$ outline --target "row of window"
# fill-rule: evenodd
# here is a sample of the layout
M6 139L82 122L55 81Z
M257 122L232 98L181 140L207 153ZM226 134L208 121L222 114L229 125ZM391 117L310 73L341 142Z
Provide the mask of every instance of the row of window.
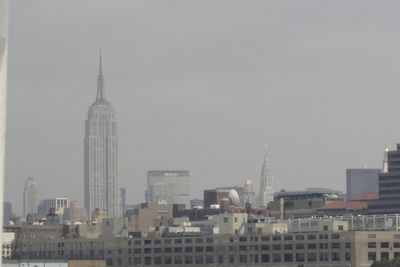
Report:
M168 256L142 257L127 258L127 265L165 265L178 264L176 265L185 264L212 264L216 263L220 264L229 263L233 264L238 263L242 264L253 263L264 263L297 262L301 263L306 262L321 262L332 261L336 262L341 261L341 257L340 253L332 252L334 253L304 253L288 254L290 253L282 254L272 254L236 255L238 256L232 255L226 256L222 255L218 255L215 257L212 255L200 256ZM123 266L122 258L118 258L115 263L112 258L106 258L107 266ZM347 261L351 261L351 253L347 251L343 260Z
M369 247L367 248L377 248L377 242L368 242L367 246ZM380 248L389 248L390 246L389 247L389 242L380 242ZM400 248L400 242L394 242L393 245L394 248Z

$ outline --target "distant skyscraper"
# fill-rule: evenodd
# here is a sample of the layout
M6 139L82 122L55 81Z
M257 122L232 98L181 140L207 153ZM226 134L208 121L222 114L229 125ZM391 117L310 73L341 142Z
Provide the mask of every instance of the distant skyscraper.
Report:
M26 181L24 188L23 197L23 219L25 220L29 214L35 214L37 213L38 201L38 186L36 182L33 178L29 177Z
M265 155L261 173L260 180L260 182L259 203L260 207L266 207L269 202L273 200L273 178L271 174L269 160L267 151L267 147L266 145Z
M90 217L93 211L98 208L106 210L108 216L113 217L118 217L122 215L119 181L118 154L118 145L116 113L110 103L105 96L104 79L102 71L102 59L100 54L100 59L99 72L97 84L97 96L95 102L90 106L86 122L86 131L84 141L85 192L85 205Z
M125 215L126 209L126 188L120 188L121 205L122 210L122 214Z
M4 213L3 218L3 222L5 222L9 221L12 216L13 216L12 209L12 204L9 202L4 202L4 206L3 204L4 210L3 208Z
M252 181L250 180L246 180L244 186L244 190L241 196L241 198L242 206L245 207L246 203L252 204L250 205L254 208L257 204L256 198L256 194L254 190Z
M371 193L378 193L379 189L378 185L380 169L369 169L366 168L362 169L346 169L346 188L347 192L346 196L347 200L349 200L360 194Z
M41 200L38 206L38 213L40 217L44 217L49 214L50 209L54 209L56 214L58 215L62 215L64 214L64 210L65 208L69 208L70 204L68 198L55 198L53 199L49 199Z
M153 171L147 171L147 189L145 195L146 202L151 202L155 203L164 202L170 204L185 204L188 208L190 204L189 193L189 171L183 170L157 170Z

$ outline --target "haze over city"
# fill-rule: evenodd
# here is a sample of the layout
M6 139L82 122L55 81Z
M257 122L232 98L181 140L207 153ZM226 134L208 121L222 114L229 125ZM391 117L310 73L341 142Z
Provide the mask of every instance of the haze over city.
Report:
M18 213L21 207L23 184L30 175L38 181L40 198L63 196L83 202L83 149L84 123L88 107L96 97L99 47L103 49L103 68L107 98L115 108L118 118L120 185L127 188L127 203L143 202L147 170L162 169L189 169L192 197L200 197L204 189L227 185L243 185L245 178L258 183L264 154L264 144L268 143L275 189L303 189L307 187L328 187L345 190L345 168L369 167L380 168L386 141L393 149L400 138L400 127L397 123L400 67L399 3L395 1L360 1L338 2L303 1L296 3L289 1L159 1L127 1L113 2L102 0L56 2L42 1L14 1L10 3L10 30L6 175L5 200L12 201Z

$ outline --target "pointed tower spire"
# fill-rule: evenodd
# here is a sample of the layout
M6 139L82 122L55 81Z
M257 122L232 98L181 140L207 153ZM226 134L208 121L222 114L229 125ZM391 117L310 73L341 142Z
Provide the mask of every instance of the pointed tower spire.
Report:
M265 154L261 172L260 179L259 203L260 207L267 207L268 203L273 200L273 184L272 186L273 181L272 174L271 176L270 166L267 149L267 143L265 146Z
M96 103L100 104L104 104L108 103L106 99L104 85L104 79L102 71L102 52L100 47L99 62L99 72L97 86L97 90Z

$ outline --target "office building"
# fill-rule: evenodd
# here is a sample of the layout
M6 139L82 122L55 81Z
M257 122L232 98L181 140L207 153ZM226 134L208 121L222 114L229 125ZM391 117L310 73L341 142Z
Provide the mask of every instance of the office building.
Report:
M100 53L99 73L97 83L97 95L95 100L89 109L86 121L86 126L84 142L84 157L85 181L84 185L85 191L85 206L90 216L95 209L104 209L109 217L120 217L122 214L119 181L118 152L117 120L115 111L110 103L106 98L105 92L104 79L102 69L102 58Z
M7 80L7 68L8 46L8 0L0 0L0 65L0 200L3 200L4 185L5 145L6 119L6 102ZM3 218L3 207L4 206L0 205L0 228L2 228ZM0 247L2 242L0 238ZM0 259L0 266L1 264L1 257Z
M38 186L36 181L31 177L29 177L26 181L25 183L23 195L23 219L25 220L29 214L30 215L37 214L38 200Z
M222 200L225 199L229 199L229 193L233 190L231 189L210 189L208 190L204 190L204 208L210 208L210 206L216 205L220 205Z
M247 203L251 205L251 207L256 207L257 205L257 198L254 190L252 181L250 180L246 180L244 186L244 190L242 194L240 199L241 199L242 206L244 207Z
M185 204L188 208L190 204L189 177L189 171L185 170L155 170L147 172L147 189L145 195L146 202L153 203L181 204Z
M267 207L269 202L273 201L274 196L273 185L273 178L271 174L270 166L270 162L267 151L267 146L266 148L262 169L260 179L259 203L260 208L261 207Z
M371 169L364 168L360 169L346 169L346 186L347 194L346 196L347 200L350 200L358 195L362 194L371 193L378 193L379 190L378 185L378 180L379 174L381 170L379 169Z

